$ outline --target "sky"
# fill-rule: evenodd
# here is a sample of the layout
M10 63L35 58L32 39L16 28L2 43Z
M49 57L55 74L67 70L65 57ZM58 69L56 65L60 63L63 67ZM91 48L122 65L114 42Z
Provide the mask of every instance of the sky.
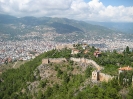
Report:
M57 17L73 19L78 20L86 21L90 21L109 22L133 22L133 0L0 0L0 14L6 14L18 17L30 16L41 17L47 16L48 17Z
M133 0L98 0L104 4L104 6L109 6L110 5L114 6L118 6L122 5L126 7L131 6L133 6ZM86 3L92 0L84 0Z

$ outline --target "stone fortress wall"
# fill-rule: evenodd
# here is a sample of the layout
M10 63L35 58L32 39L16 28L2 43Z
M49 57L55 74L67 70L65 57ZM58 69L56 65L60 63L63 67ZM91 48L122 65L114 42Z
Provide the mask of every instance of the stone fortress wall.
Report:
M94 66L97 70L92 72L92 80L97 81L106 81L107 82L113 78L113 76L102 73L99 71L103 69L103 67L99 66L95 61L84 58L74 58L72 57L69 59L75 62L83 63L88 64L92 64L92 66Z
M68 61L64 58L45 58L47 59L42 59L42 64L55 63L59 63Z
M103 67L99 66L95 61L84 58L75 58L71 57L70 60L75 62L83 64L81 63L83 63L87 65L88 64L90 64L96 68L98 70L93 71L92 74L92 80L95 81L106 81L107 82L113 78L113 76L102 73L99 71L103 69ZM47 59L42 59L42 64L55 63L59 63L68 61L64 58L45 58Z
M98 65L95 61L84 58L74 58L72 57L69 59L75 62L83 63L88 64L92 64L94 67L95 65L95 67L98 71L104 68L102 68L102 67Z

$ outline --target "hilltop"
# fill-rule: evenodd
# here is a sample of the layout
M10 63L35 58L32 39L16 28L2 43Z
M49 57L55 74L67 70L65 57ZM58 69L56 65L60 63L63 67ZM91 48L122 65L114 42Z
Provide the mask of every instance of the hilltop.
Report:
M124 97L132 98L132 92L133 90L129 88L133 85L132 84L131 78L132 72L124 72L128 75L123 75L123 73L121 73L120 79L116 78L118 77L118 69L122 66L128 65L133 68L133 52L129 51L129 50L128 46L123 52L124 53L118 53L118 52L114 50L114 52L101 52L100 50L85 44L74 44L72 49L68 47L67 47L60 49L55 49L44 53L38 56L34 59L21 65L19 68L14 69L10 69L2 73L0 77L0 98L3 99L11 98L11 99L15 98L24 99L28 98L29 99L64 99L64 97L67 99L86 99L91 98L91 99L95 98L102 99L106 98L117 99L124 99ZM105 73L105 77L110 77L106 75L110 75L114 78L112 78L106 82L102 81L100 81L96 78L92 75L93 71L98 71L96 70L100 70L100 72ZM130 80L126 82L122 83L125 78ZM94 77L95 78L93 81L92 77Z

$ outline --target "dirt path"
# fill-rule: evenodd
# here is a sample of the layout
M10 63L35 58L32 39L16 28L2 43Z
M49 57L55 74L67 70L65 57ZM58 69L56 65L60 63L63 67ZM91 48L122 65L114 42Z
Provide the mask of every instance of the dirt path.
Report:
M16 65L18 61L17 60L13 66L14 69Z

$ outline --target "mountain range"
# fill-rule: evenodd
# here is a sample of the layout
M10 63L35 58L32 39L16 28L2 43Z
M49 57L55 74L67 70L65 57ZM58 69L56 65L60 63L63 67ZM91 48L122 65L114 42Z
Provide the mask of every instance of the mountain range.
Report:
M98 25L102 26L115 30L120 31L125 33L129 33L132 34L133 32L133 22L99 22L89 21L87 22L94 25Z
M108 38L112 39L115 37L113 36L120 38L124 38L125 36L124 32L120 32L123 31L119 29L115 29L112 27L117 27L117 24L116 26L112 24L111 25L107 25L103 23L90 22L90 23L82 21L80 21L64 18L60 18L42 17L34 17L30 16L19 18L13 16L0 14L0 32L1 38L6 39L16 39L19 37L17 36L22 36L33 33L37 33L40 34L35 36L41 38L43 37L39 35L53 33L57 34L56 35L53 40L61 42L70 42L79 40L84 39L95 39ZM131 35L126 37L130 37L131 39Z

